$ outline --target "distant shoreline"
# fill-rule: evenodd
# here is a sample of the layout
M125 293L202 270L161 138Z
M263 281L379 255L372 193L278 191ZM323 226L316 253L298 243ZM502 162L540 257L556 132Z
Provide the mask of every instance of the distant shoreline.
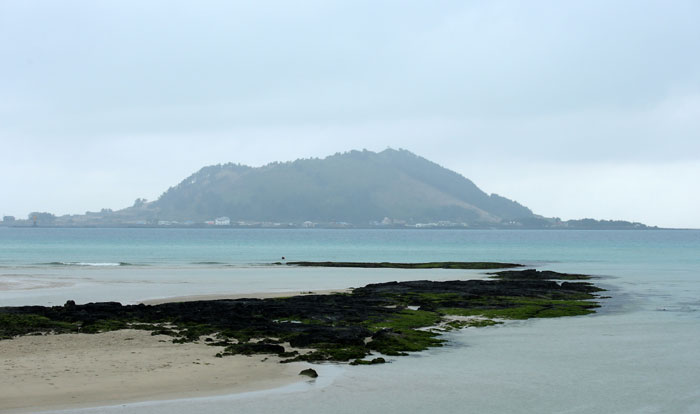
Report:
M354 226L350 227L318 226L311 227L293 226L222 226L200 225L87 225L39 225L35 226L29 225L3 225L0 221L0 228L56 228L65 229L69 228L84 229L193 229L234 230L242 229L261 230L414 230L418 231L431 230L461 230L465 231L474 230L482 231L486 230L493 231L530 231L534 230L551 231L648 231L664 230L687 231L700 230L693 228L666 228L654 226L638 227L614 227L604 228L582 227L490 227L486 226L482 227L448 226L421 227L401 226Z

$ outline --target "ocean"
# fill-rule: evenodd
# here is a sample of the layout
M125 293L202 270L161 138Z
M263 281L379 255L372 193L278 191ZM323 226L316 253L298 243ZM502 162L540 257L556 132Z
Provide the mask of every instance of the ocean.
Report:
M307 291L353 287L381 281L420 279L449 280L487 277L484 271L296 268L272 264L279 261L311 260L420 262L425 261L514 261L534 268L596 275L595 283L608 291L597 314L577 317L515 321L493 327L471 328L448 334L448 346L398 358L383 366L320 365L318 381L273 390L224 396L128 404L69 411L97 414L102 413L174 414L204 411L211 413L288 413L292 412L377 413L515 413L699 413L700 405L700 230L614 231L476 230L174 229L0 228L0 306L63 304L67 299L79 302L112 300L128 303L157 298L205 294Z

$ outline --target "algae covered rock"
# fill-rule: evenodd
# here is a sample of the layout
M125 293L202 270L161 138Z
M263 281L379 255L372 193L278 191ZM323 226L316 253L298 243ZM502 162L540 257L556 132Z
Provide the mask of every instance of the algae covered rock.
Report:
M300 372L299 375L311 377L309 378L316 378L318 377L318 373L313 369L309 368L307 369L305 369Z
M559 273L526 270L507 274L502 280L463 280L441 281L418 280L370 284L347 293L324 295L313 294L281 298L253 299L249 298L175 302L153 305L124 305L114 302L78 304L69 300L64 306L0 307L0 340L22 335L71 332L96 333L122 329L144 329L156 334L172 335L176 343L200 341L225 348L216 356L241 355L277 355L285 363L297 361L318 362L325 361L366 363L365 358L375 353L392 356L399 356L440 346L447 340L439 336L449 327L453 329L492 325L502 320L586 315L594 312L598 306L596 293L602 290L591 283L574 279L567 280Z

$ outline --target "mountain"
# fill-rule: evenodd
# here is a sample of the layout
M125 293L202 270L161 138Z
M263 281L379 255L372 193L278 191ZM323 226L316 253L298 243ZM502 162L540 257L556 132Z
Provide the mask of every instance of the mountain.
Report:
M439 165L405 150L388 149L378 153L365 150L340 153L321 159L302 159L285 163L276 162L257 168L231 163L204 167L164 193L152 203L140 198L130 207L115 211L109 208L80 215L55 216L51 213L33 212L26 220L7 216L0 222L0 226L24 227L29 226L79 227L184 226L303 227L315 226L328 227L424 227L555 229L611 229L620 230L657 229L637 222L587 219L565 221L533 214L531 210L513 201L495 194L487 194L468 179Z
M140 204L131 208L162 220L189 220L198 222L222 216L230 217L234 221L248 221L294 223L309 221L322 223L341 222L363 225L389 218L391 223L408 223L447 222L486 225L495 225L504 221L536 218L532 211L516 202L495 194L488 195L468 179L406 150L388 149L378 153L365 150L340 153L321 159L304 159L282 163L277 162L256 168L231 163L205 167L169 189L156 201Z

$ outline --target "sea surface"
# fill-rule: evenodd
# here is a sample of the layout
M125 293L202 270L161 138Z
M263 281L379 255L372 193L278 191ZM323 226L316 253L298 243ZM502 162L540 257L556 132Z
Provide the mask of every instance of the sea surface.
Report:
M596 275L595 283L608 290L597 315L517 321L487 328L470 328L447 335L448 346L391 360L390 365L353 367L333 364L319 366L320 379L275 390L214 397L140 403L69 411L90 414L106 413L173 414L197 412L218 413L526 413L700 413L700 230L612 231L398 230L252 229L108 229L0 228L0 306L30 305L60 305L71 299L79 303L109 300L132 303L154 298L207 294L307 291L353 287L381 281L420 279L449 280L487 277L486 272L457 270L346 269L296 268L273 263L300 260L423 262L427 261L514 261L534 268Z

